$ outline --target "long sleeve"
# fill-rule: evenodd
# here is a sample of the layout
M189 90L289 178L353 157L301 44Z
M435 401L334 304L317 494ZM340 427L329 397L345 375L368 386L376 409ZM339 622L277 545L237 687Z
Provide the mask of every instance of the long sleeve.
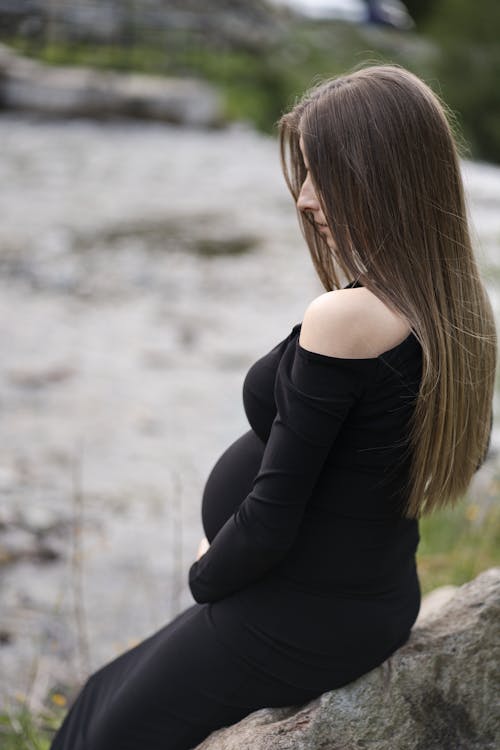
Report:
M188 576L190 589L195 601L200 603L219 600L259 579L282 560L296 538L305 509L329 452L349 411L362 394L376 367L375 359L347 359L331 357L303 349L296 337L290 341L279 362L274 387L277 410L265 448L260 468L249 493L237 510L218 531L206 553L191 565Z

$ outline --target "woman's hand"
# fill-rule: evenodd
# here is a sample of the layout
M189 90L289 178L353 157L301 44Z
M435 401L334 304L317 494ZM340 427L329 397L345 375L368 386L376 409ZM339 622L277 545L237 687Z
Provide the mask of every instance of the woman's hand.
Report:
M200 542L198 548L198 550L196 560L197 560L207 551L210 546L210 544L207 539L206 537L203 537Z

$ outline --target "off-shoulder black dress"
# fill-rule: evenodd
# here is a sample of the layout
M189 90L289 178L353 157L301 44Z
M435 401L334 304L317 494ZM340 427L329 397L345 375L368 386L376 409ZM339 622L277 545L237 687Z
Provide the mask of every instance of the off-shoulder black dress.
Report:
M216 729L234 723L258 708L303 704L322 693L348 683L380 664L407 640L420 608L420 588L414 559L419 539L418 521L402 518L409 464L407 448L408 423L418 392L422 368L421 346L412 332L403 342L376 358L344 359L308 351L299 344L300 322L287 337L250 367L243 382L244 407L251 428L227 448L209 473L202 500L202 524L211 547L189 570L189 587L196 602L151 636L90 675L53 740L52 750L189 750Z

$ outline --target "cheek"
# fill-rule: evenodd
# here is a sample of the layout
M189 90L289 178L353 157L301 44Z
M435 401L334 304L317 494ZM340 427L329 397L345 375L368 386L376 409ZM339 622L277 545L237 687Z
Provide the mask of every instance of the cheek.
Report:
M336 249L336 245L332 234L329 228L327 227L323 228L319 227L324 231L320 231L323 236L329 247L333 249Z

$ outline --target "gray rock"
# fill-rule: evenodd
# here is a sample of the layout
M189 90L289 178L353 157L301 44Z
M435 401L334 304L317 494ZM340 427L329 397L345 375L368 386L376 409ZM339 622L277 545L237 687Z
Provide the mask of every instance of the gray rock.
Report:
M161 35L163 43L171 45L178 33L192 46L209 42L210 46L237 47L255 50L269 49L279 37L287 20L292 14L290 9L263 0L164 0L71 0L0 0L0 25L13 34L30 38L45 37L54 40L126 43L141 41L145 43Z
M232 727L219 729L198 746L199 750L314 750L442 750L499 750L500 739L500 567L487 570L472 581L458 588L452 596L448 586L443 597L431 591L431 605L426 604L407 643L380 666L346 686L332 691L303 706L278 709L262 709L253 713Z
M157 120L196 127L210 127L223 125L223 98L216 88L205 82L186 78L179 79L137 74L125 74L82 67L53 67L15 54L4 45L0 45L0 100L5 108L24 110L64 116L87 116L100 118L116 116L129 116Z

